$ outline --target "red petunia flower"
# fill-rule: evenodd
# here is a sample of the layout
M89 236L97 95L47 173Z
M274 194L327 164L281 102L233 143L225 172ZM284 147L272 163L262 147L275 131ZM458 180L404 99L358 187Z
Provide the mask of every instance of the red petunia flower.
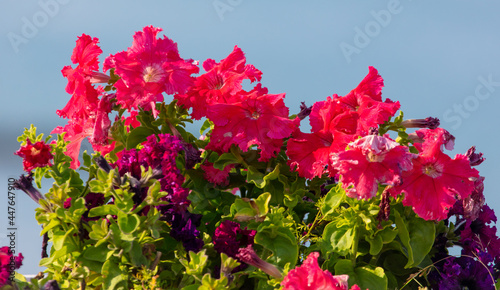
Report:
M23 163L24 171L28 172L38 167L43 167L52 165L50 161L54 158L50 150L50 146L41 141L32 144L28 138L27 141L27 145L21 146L19 150L14 153L14 154L19 156L23 159Z
M115 73L121 77L115 84L117 91L117 103L122 105L123 108L130 109L138 109L139 106L146 110L152 110L156 117L155 103L163 100L162 93L172 94L177 93L185 93L193 81L191 74L198 73L199 69L193 60L185 60L180 57L178 51L177 44L173 41L165 36L162 38L157 38L157 34L163 29L150 26L145 26L143 30L135 33L132 46L126 51L120 52L114 55L110 55L105 61L104 66L105 70L115 67Z
M330 162L334 159L334 155L345 148L348 142L352 140L352 136L336 131L331 132L326 130L322 130L318 132L310 133L294 132L292 136L288 141L287 146L287 155L289 159L288 163L290 167L295 169L300 176L310 179L317 177L321 177L325 172L329 172L329 176L333 176L337 173Z
M196 119L206 116L208 106L217 103L231 103L241 101L242 87L242 81L248 79L252 82L259 80L260 82L262 72L249 64L246 65L246 59L242 50L235 46L232 52L224 59L218 63L212 59L208 59L203 63L203 67L206 73L197 77L194 84L186 94L179 94L174 97L179 100L179 104L189 108L193 108L192 117Z
M318 252L314 252L309 254L309 255L302 265L291 270L288 273L284 278L281 284L283 286L283 290L348 290L348 275L340 275L334 276L327 270L321 270L317 261L319 254ZM359 289L358 285L354 285L351 289Z
M111 124L108 115L111 111L111 101L114 95L104 95L95 110L91 111L88 119L70 119L68 123L65 127L57 126L51 133L61 134L65 132L64 140L70 142L66 148L67 150L65 154L72 158L71 168L75 169L78 168L80 163L78 159L81 143L86 138L88 138L94 150L100 152L104 155L113 150L114 146L114 142L109 145L108 134Z
M331 165L331 160L339 152L344 150L347 144L360 136L366 136L371 128L375 128L389 119L399 108L399 103L388 100L382 103L381 90L383 86L383 81L375 68L369 67L369 73L356 88L342 98L335 94L325 100L314 104L309 115L312 134L296 132L288 142L287 154L290 158L289 165L297 170L299 175L310 179L320 176L327 171L331 177L338 173Z
M351 112L342 113L344 109L333 99L329 97L325 101L317 102L313 105L309 117L312 133L303 133L297 130L293 133L292 137L288 142L287 154L290 159L288 162L291 168L295 168L299 175L310 179L321 176L327 171L331 177L337 173L330 163L337 153L345 149L348 143L355 139L356 123L353 119L358 117Z
M401 181L401 177L402 171L406 171L412 168L412 160L416 155L409 153L407 147L398 145L400 144L383 136L369 135L349 143L349 150L339 153L333 163L334 168L341 174L342 187L346 190L346 194L350 197L355 197L359 199L370 199L376 195L378 188L378 184L398 185Z
M371 128L375 128L387 121L393 116L400 107L399 102L394 102L389 99L382 102L381 91L384 84L381 76L380 76L375 68L370 66L368 75L362 80L358 86L343 97L337 97L336 99L346 111L356 112L356 118L351 119L356 122L356 135L363 136L367 135Z
M405 193L403 204L406 206L412 206L414 211L422 218L426 220L442 220L447 218L448 211L452 208L457 199L463 199L470 195L474 189L474 180L479 178L478 171L470 167L469 161L465 155L459 154L453 159L441 151L440 146L429 146L428 149L421 152L417 158L413 159L413 170L403 172L403 183L399 186L395 187L395 193Z
M254 144L261 150L261 156L258 161L267 161L279 152L283 143L283 139L289 136L299 125L300 119L296 118L291 121L288 117L289 111L283 102L284 94L262 94L257 90L248 95L248 97L240 102L229 104L214 104L209 107L207 113L208 117L215 125L211 135L210 141L206 148L212 150L220 152L227 152L232 144L237 145L241 150L246 151Z
M99 66L98 58L102 51L98 44L99 39L82 34L76 42L76 46L73 51L71 59L74 64L79 64L74 70L71 66L65 66L62 70L63 76L68 79L68 83L66 87L66 92L72 95L71 99L63 109L56 112L61 117L73 119L83 118L87 118L90 112L96 108L98 103L98 92L93 88L92 83L99 82L106 82L110 77L98 72Z

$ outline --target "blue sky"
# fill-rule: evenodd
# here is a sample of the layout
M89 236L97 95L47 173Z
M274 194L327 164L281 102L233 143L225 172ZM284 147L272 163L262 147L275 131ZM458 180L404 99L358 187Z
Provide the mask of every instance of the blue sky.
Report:
M247 62L254 65L263 72L262 84L272 93L286 93L285 103L293 113L297 113L301 100L310 105L336 93L343 96L356 86L368 72L368 65L377 68L385 81L382 97L400 101L405 118L439 117L442 126L456 137L455 149L448 154L464 153L473 144L488 159L477 168L485 179L485 194L487 203L500 213L500 198L496 190L500 185L500 155L497 148L500 140L498 133L500 96L500 20L498 16L500 1L437 1L424 3L409 0L391 1L267 1L232 0L182 1L100 1L52 0L28 1L6 0L0 12L0 66L1 130L3 137L0 141L1 150L0 187L7 193L7 178L17 178L22 172L21 159L12 153L20 147L15 138L30 124L35 124L40 132L47 134L57 126L64 126L66 121L58 117L55 111L64 107L70 96L63 91L66 83L60 72L63 66L71 64L70 57L77 37L83 33L99 38L105 56L124 50L132 44L132 34L148 24L163 28L165 35L177 42L181 57L199 60L225 58L237 44L246 54ZM26 258L20 273L35 274L38 270L41 240L34 214L36 204L18 191L16 220L18 227L17 248ZM0 244L7 244L7 213L0 216ZM5 209L7 200L5 193L0 200L0 206ZM44 191L48 190L50 184L45 184Z

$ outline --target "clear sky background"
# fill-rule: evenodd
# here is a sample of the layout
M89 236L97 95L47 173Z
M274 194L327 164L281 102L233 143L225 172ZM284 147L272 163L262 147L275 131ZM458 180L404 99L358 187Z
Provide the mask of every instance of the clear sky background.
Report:
M63 66L72 64L70 59L77 37L83 33L99 38L104 57L127 49L132 43L132 34L147 25L162 27L166 36L177 42L181 57L203 61L208 58L219 60L226 57L236 44L246 53L247 61L263 72L262 84L272 93L286 93L285 103L292 113L298 113L301 100L310 105L334 94L345 95L359 83L368 72L368 66L375 66L385 81L382 97L400 101L405 118L439 117L442 126L456 137L455 149L449 155L463 153L474 144L487 160L477 168L485 179L486 202L500 214L500 198L498 192L500 184L499 124L500 90L500 1L325 1L261 1L239 0L169 1L105 1L47 0L36 1L2 0L0 12L0 83L1 115L0 161L0 245L8 245L7 230L7 179L18 177L22 172L21 158L12 154L20 147L16 139L29 124L36 124L40 133L49 134L52 129L67 124L54 113L63 108L70 97L64 90L66 83L60 72ZM16 215L17 231L16 248L26 257L20 272L24 274L37 274L41 245L40 228L34 217L36 204L23 193L18 190ZM46 183L42 192L47 191L51 185ZM87 144L81 149L91 149Z

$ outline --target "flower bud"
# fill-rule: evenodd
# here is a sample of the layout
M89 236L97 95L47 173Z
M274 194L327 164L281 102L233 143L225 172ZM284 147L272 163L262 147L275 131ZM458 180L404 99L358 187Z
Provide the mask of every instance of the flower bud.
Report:
M406 120L401 123L401 125L407 128L423 128L436 129L440 124L440 120L437 118L432 117L428 117L424 119L412 119Z
M251 265L260 269L269 275L278 279L282 278L281 272L273 265L263 260L259 257L257 255L253 249L252 245L249 245L245 248L240 248L236 257L241 261L247 264Z
M21 175L19 179L14 182L14 187L23 191L38 204L40 199L44 199L43 195L35 188L34 188L32 184L33 178L33 174L31 173L27 175Z

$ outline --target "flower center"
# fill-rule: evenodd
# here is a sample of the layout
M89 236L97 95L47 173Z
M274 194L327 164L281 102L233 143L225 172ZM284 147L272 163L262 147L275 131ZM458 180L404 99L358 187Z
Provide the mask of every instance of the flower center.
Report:
M257 120L260 116L260 114L256 111L252 113L251 118L255 120Z
M152 64L152 65L145 67L143 71L143 80L146 82L159 82L164 76L164 72L162 68L159 64Z
M436 166L433 164L428 164L424 166L423 167L422 169L423 173L424 173L432 178L436 178L442 175L442 171L440 170L443 168L437 168L440 166Z
M212 90L220 90L224 85L224 79L219 75L217 74L212 77L213 78L208 78L207 83L208 88Z
M39 154L41 150L37 149L34 147L32 147L31 150L31 155L34 156L38 155Z
M385 154L382 154L378 155L371 152L367 152L369 153L366 155L367 160L370 162L382 162L385 158Z

